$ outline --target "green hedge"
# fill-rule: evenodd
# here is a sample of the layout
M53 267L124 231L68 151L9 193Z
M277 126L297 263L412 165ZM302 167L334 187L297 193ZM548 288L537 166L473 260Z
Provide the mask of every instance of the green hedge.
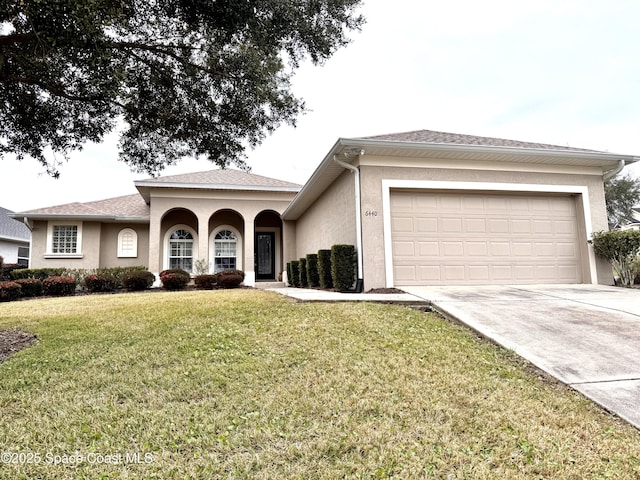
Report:
M14 280L30 278L34 278L43 281L49 277L56 276L60 276L64 275L67 269L63 268L40 268L38 269L23 269L15 270L11 272L11 276Z
M300 278L299 274L300 270L300 264L299 260L294 260L292 261L291 262L291 276L290 283L295 287L300 287L300 281L299 283Z
M327 289L333 287L333 283L331 267L331 250L320 249L317 254L318 261L317 262L318 268L319 284L321 288Z
M318 260L318 254L309 254L306 256L307 278L307 282L310 287L319 287Z
M307 272L307 266L306 259L307 258L303 257L299 259L299 285L302 287L307 287L308 285Z
M331 269L333 285L337 289L342 291L351 289L355 281L356 256L355 247L352 245L344 245L341 244L332 246L331 251Z

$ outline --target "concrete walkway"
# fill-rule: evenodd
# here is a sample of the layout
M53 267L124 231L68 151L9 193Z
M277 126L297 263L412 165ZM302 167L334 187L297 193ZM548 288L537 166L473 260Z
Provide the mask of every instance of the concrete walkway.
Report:
M267 289L302 301L313 302L366 302L389 303L412 304L429 304L423 298L407 293L386 294L366 293L345 293L312 289L285 287L280 288L267 288Z
M640 429L640 290L591 285L542 285L534 286L414 287L399 287L405 294L349 294L309 289L289 288L269 289L303 301L372 301L386 303L427 304L444 315L463 323L521 356L535 365Z
M640 429L640 290L591 285L545 285L539 286L428 287L400 287L405 291L431 302L436 310L465 324L521 356L540 368L634 425Z

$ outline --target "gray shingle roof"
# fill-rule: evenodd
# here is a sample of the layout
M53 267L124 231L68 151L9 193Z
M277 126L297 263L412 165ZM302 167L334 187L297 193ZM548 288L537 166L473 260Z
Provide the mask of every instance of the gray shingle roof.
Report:
M156 184L161 187L164 184L177 184L210 186L211 188L232 186L239 187L243 186L256 188L263 187L272 189L277 188L300 188L301 185L233 169L217 169L215 170L169 176L165 176L138 181L135 184Z
M0 237L16 239L24 239L25 241L29 241L31 237L31 232L25 224L7 215L14 213L13 211L0 207Z
M487 146L531 149L552 150L605 153L591 150L546 144L518 141L498 138L459 134L427 130L419 130L414 131L366 137L362 139L418 143L448 144L455 145L468 145Z
M37 215L58 215L81 216L133 217L145 217L149 216L149 207L138 193L130 195L83 203L78 202L62 205L47 207L21 212L24 216Z

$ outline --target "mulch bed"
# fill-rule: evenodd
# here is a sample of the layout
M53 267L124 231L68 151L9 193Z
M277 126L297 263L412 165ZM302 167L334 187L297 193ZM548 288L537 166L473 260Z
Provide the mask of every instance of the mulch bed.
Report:
M33 334L16 329L10 330L0 330L0 364L11 355L33 344L37 341L37 336Z

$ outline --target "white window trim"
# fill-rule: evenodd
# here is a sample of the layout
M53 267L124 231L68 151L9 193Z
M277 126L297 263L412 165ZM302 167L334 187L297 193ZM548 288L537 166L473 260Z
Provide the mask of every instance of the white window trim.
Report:
M187 225L183 224L177 224L167 229L164 236L163 247L164 254L163 257L163 270L169 269L169 258L170 254L169 243L171 234L178 230L186 230L192 235L193 239L193 246L192 251L193 265L195 269L195 262L199 259L198 250L198 244L199 244L197 232L191 227Z
M79 221L49 221L47 228L46 253L44 254L44 258L49 259L59 258L78 259L84 257L82 247L82 238L83 222ZM76 253L53 253L53 234L54 226L77 226L77 232Z
M211 232L209 239L209 248L210 254L209 263L210 273L213 273L215 269L215 237L217 233L223 230L228 230L235 234L236 238L236 269L243 270L243 237L237 229L229 225L220 225Z
M477 191L521 192L540 193L557 193L576 194L580 195L583 209L586 238L591 238L593 232L592 225L588 186L572 185L528 184L510 183L474 182L450 181L408 180L382 179L383 229L386 287L394 287L390 202L390 189L399 189L442 190ZM592 246L588 244L588 255L591 283L598 284L595 253Z
M117 258L137 258L138 254L138 237L137 233L134 229L130 228L124 228L118 233L117 244ZM123 247L123 238L126 233L131 233L133 236L133 247L130 251L125 251Z

